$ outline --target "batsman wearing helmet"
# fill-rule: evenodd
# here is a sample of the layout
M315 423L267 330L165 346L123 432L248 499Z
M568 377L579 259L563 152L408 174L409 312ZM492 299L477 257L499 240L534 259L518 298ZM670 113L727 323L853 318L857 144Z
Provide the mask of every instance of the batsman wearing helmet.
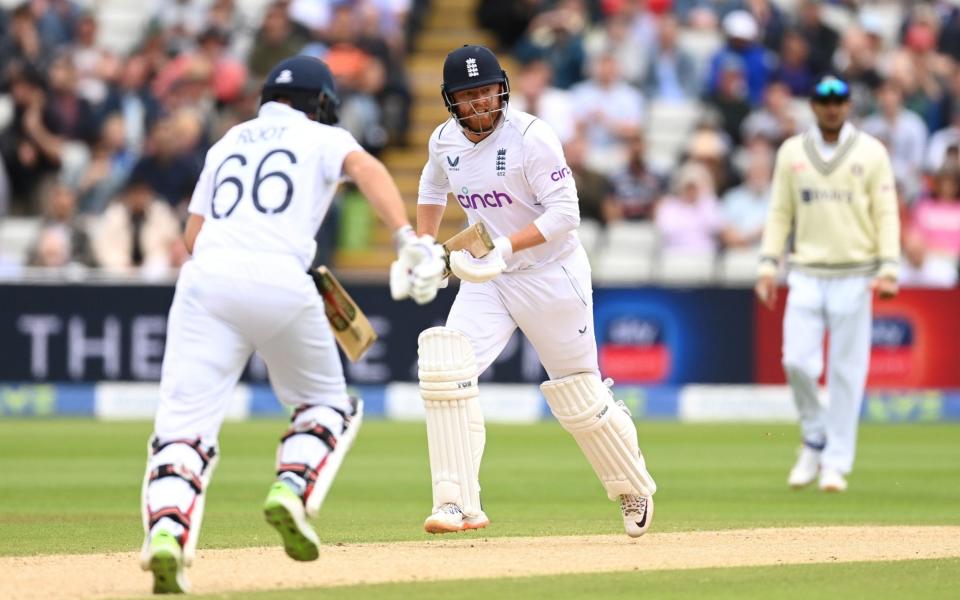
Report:
M472 223L483 223L494 239L494 249L481 259L462 249L449 254L450 269L463 281L444 327L429 328L419 336L419 373L421 394L425 403L429 454L433 489L433 508L423 527L432 534L486 527L489 521L480 503L479 469L486 439L477 378L497 357L518 327L534 345L550 379L540 387L554 415L580 446L611 500L619 501L627 534L635 537L644 534L652 521L654 484L639 448L635 425L624 405L616 401L600 376L593 326L591 274L587 257L576 232L580 220L577 191L556 134L541 120L509 107L510 83L494 54L484 46L468 45L450 52L444 63L441 95L451 117L434 131L429 140L429 157L421 175L416 226L421 235L436 236L450 192Z
M433 299L445 268L441 248L428 236L417 236L409 224L397 187L381 163L363 150L348 132L336 126L338 97L329 68L316 58L299 56L280 61L265 79L258 117L233 127L209 151L190 205L184 242L194 257L181 270L169 316L158 407L143 485L143 521L146 534L141 557L142 567L152 572L157 594L187 591L184 569L192 561L203 515L205 493L218 458L218 434L237 381L251 354L257 350L266 362L272 387L282 403L295 408L289 430L282 437L277 453L277 480L270 488L263 509L268 522L281 534L287 555L298 561L317 559L319 539L306 518L315 515L360 424L363 403L348 396L335 340L309 270L315 251L314 237L343 176L351 177L395 236L400 258L391 270L391 289L422 304Z
M762 257L756 291L761 301L771 307L776 299L778 262L792 229L794 239L783 333L783 365L800 417L803 447L788 477L788 486L801 489L818 478L821 491L844 492L854 460L858 421L868 370L872 332L872 289L883 299L898 293L899 223L896 187L888 152L880 141L859 130L847 121L851 104L848 83L828 76L817 84L810 98L817 125L785 141L777 153L770 208L761 246ZM829 404L825 407L818 402L818 380L823 370L824 332L830 333L828 386Z

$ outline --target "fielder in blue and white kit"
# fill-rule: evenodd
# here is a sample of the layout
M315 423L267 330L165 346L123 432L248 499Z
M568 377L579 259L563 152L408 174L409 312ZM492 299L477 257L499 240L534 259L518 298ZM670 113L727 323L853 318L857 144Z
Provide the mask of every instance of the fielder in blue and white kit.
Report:
M590 265L576 232L580 220L577 193L558 138L548 125L529 114L508 108L509 82L492 51L480 46L465 46L450 53L444 63L442 97L452 117L436 129L429 139L429 157L420 180L417 225L420 234L436 236L450 192L472 223L483 222L495 240L495 250L480 260L461 250L450 255L450 268L463 281L445 326L428 329L419 336L419 372L421 392L426 408L428 441L433 487L433 509L424 526L428 532L439 533L486 527L489 521L480 504L479 468L486 439L477 378L495 359L518 327L532 342L550 378L540 387L555 417L575 438L611 499L620 502L627 534L640 537L651 524L655 486L639 449L635 425L623 404L616 402L599 374L593 323Z
M395 235L400 257L391 270L391 288L397 297L410 296L420 304L433 300L444 269L441 247L426 236L415 236L396 186L381 163L364 151L347 131L335 127L337 98L332 76L324 62L302 55L279 62L265 80L258 117L233 128L210 149L189 207L190 214L185 237L194 258L183 267L170 311L158 406L143 485L143 518L146 535L141 558L142 567L153 572L155 593L184 593L188 586L183 570L193 559L203 513L205 493L218 457L218 434L236 384L253 351L258 351L266 363L276 397L294 409L291 428L283 435L277 454L277 477L262 508L268 522L281 534L287 555L297 560L317 559L319 539L306 518L315 515L360 424L363 403L348 397L336 343L309 270L315 251L314 237L343 176L351 177Z

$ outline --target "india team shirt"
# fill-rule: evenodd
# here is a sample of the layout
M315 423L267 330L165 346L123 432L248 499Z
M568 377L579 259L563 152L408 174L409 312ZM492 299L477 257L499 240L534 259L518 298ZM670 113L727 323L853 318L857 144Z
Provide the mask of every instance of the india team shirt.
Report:
M509 271L534 268L565 257L580 245L575 229L579 221L579 208L575 184L556 135L547 124L527 113L508 108L503 123L489 136L476 144L467 139L460 127L452 118L436 128L429 140L429 157L421 175L418 200L420 204L446 205L448 191L466 213L469 223L484 222L493 238L512 235L534 221L547 243L515 253L507 265Z
M343 129L318 123L307 118L305 114L283 104L269 102L261 106L258 117L233 127L208 151L204 167L189 205L189 212L205 217L204 225L197 239L193 255L198 258L213 250L244 251L295 256L306 270L313 259L316 244L314 238L341 180L344 159L350 152L362 149L351 134Z

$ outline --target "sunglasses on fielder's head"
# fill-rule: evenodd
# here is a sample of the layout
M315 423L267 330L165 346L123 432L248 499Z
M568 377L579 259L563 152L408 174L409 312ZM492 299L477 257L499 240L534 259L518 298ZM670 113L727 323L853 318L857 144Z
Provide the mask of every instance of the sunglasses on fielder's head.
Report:
M818 102L824 102L837 101L842 102L850 99L850 89L847 83L839 79L832 77L826 77L815 86L812 96L813 101Z

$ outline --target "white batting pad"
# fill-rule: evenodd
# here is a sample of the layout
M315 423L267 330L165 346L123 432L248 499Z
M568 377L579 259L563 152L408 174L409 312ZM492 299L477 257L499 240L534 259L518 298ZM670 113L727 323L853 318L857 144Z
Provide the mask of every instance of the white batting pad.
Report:
M148 459L141 490L141 511L143 527L146 535L141 552L141 562L146 564L149 558L149 492L151 471L157 466L164 463L190 465L200 460L195 450L186 444L173 443L156 454L152 451L152 437L147 443L147 453ZM186 493L188 503L192 498L193 507L190 517L190 526L183 552L184 565L190 567L195 557L197 544L204 515L205 501L212 476L219 460L219 449L214 446L214 452L206 468L199 476L201 483L202 493L196 495L192 490ZM191 468L192 472L198 472L199 468ZM184 504L180 498L181 502L171 502L171 504Z
M635 426L630 416L614 402L612 395L597 375L582 373L543 383L541 389L552 412L565 429L572 434L603 485L610 499L617 500L620 494L653 495L656 490L656 484L648 472L639 448Z
M468 337L457 331L443 326L426 329L419 337L419 368L420 392L425 404L428 445L433 486L434 511L443 503L455 503L467 517L481 513L478 475L485 439L485 430L478 399L477 367L473 348Z

